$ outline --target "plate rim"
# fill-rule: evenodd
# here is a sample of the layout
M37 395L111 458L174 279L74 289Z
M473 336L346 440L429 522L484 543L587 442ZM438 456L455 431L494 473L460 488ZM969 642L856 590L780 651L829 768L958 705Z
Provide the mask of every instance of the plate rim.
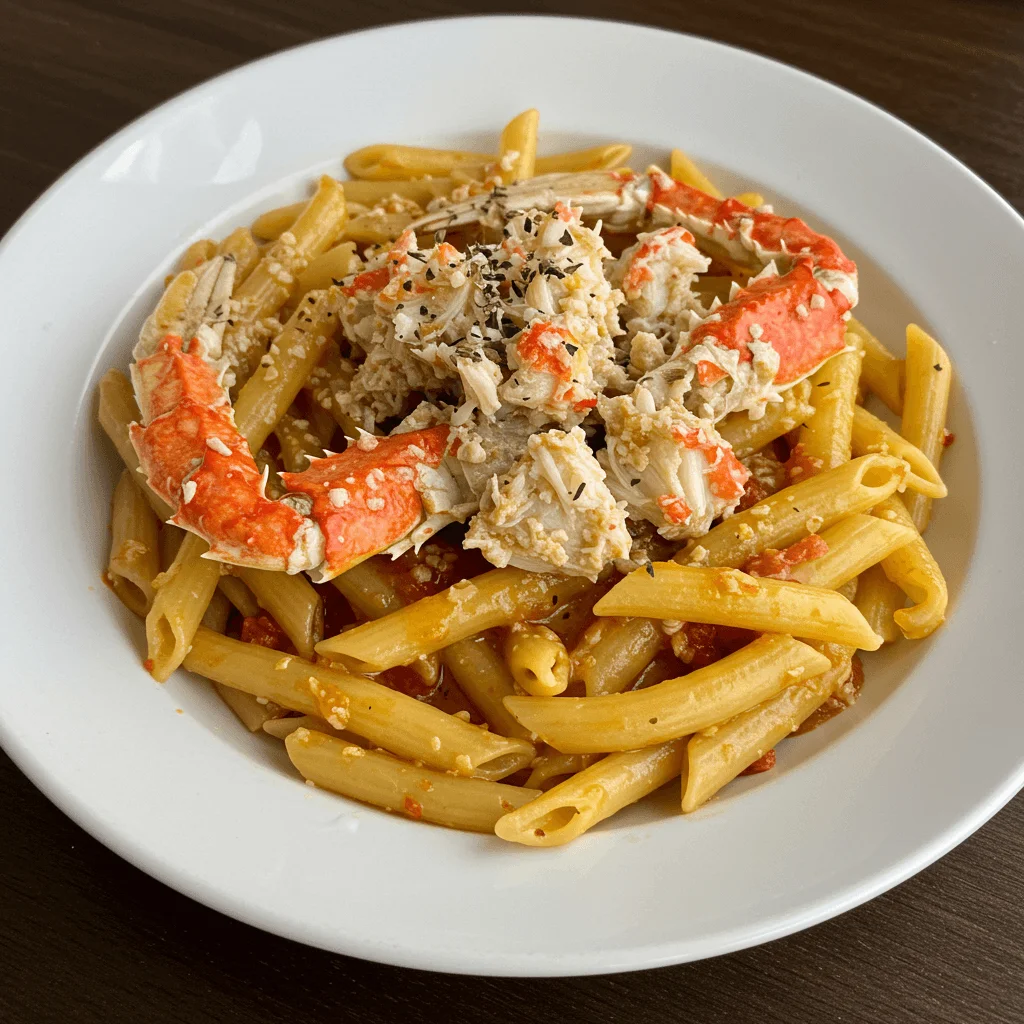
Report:
M278 911L241 902L156 855L107 822L50 775L29 745L23 744L0 717L0 745L42 794L100 843L148 875L212 909L271 933L355 957L399 966L451 973L497 976L571 976L635 970L722 955L788 935L834 917L874 898L935 862L993 817L1024 785L1024 764L970 811L949 824L933 840L888 868L819 898L795 911L773 915L767 925L757 928L746 926L717 933L714 948L696 952L690 948L705 940L687 939L604 951L594 964L575 962L571 953L556 963L532 962L528 953L515 957L502 951L496 959L478 948L469 961L464 953L371 942L338 932L329 946L306 933ZM692 33L683 33L627 20L549 15L502 15L498 14L415 19L343 32L288 47L221 72L153 106L97 144L58 177L17 218L0 241L0 255L16 242L35 215L80 173L124 139L170 108L215 91L231 78L244 76L254 68L286 59L295 51L330 47L353 36L402 32L420 25L442 22L452 24L510 21L582 22L609 27L625 26L646 33L685 38L714 49L739 53L834 91L890 121L966 174L1024 230L1024 217L991 184L942 146L886 109L841 86L770 56Z

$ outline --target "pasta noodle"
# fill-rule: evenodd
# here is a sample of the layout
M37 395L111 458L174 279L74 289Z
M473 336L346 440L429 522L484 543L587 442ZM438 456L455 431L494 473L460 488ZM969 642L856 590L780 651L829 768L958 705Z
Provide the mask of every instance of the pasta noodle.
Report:
M509 182L531 178L535 172L539 111L530 108L513 118L501 133L499 157L499 165L503 180Z
M863 345L864 355L861 372L862 383L897 415L903 413L904 361L898 358L891 352L856 318L849 320L849 330L857 334Z
M417 768L386 753L365 749L317 731L299 727L284 739L288 755L303 777L316 785L387 810L401 811L410 817L468 831L492 833L499 818L536 798L540 791L480 779L459 777L426 768Z
M889 579L881 565L877 564L865 570L859 577L854 603L874 632L882 637L885 643L891 643L900 639L902 634L894 619L895 610L902 608L906 602L906 596L900 588Z
M917 326L912 324L907 327L907 349L903 414L900 433L909 443L917 448L936 470L944 447L945 424L952 374L951 362L941 345ZM908 495L906 505L915 526L922 534L927 527L931 513L931 498L922 493Z
M573 679L583 682L588 697L620 692L628 688L664 645L665 638L659 624L648 618L635 617L627 619L601 618L594 622L572 653Z
M893 455L904 460L911 469L906 478L906 486L917 493L930 498L944 498L948 492L935 467L924 453L893 430L885 423L860 406L855 409L853 424L853 448L855 454L862 455L877 452Z
M679 738L726 719L770 697L799 678L819 674L829 667L828 659L805 644L785 635L766 635L704 669L636 691L591 698L513 696L505 699L505 704L518 721L559 751L570 753L596 753L637 748Z
M291 710L320 717L336 717L353 732L399 756L464 775L500 779L527 766L535 754L532 744L523 739L498 736L374 681L256 645L233 640L204 629L197 630L184 667L210 679L272 701ZM321 714L321 700L329 713Z
M559 637L546 627L530 623L513 623L507 632L505 644L505 658L514 681L527 693L537 696L553 696L563 692L568 686L570 665L569 656Z
M847 348L827 361L811 378L811 395L814 411L801 429L799 440L803 456L821 469L834 469L850 460L857 391L861 370L861 341L856 335L847 333Z
M613 754L598 761L516 810L505 814L495 825L494 832L503 840L539 847L563 845L628 805L633 803L680 775L685 749L683 739L654 746Z
M729 442L738 458L744 458L760 450L777 438L783 436L807 421L814 414L815 408L810 402L812 388L810 381L802 381L787 391L780 402L769 405L761 419L753 420L744 413L733 413L716 426L720 435Z
M316 646L317 653L343 659L358 671L378 671L409 663L424 654L432 653L481 631L523 620L542 618L591 584L586 579L534 573L509 568L494 570L457 584L434 596L424 598L382 618L324 640Z
M595 613L599 615L635 615L686 622L692 621L764 631L773 630L804 638L846 644L868 650L878 649L882 642L871 630L855 607L834 591L810 585L751 576L732 568L702 568L663 562L650 564L650 572L640 568L627 576L596 604Z
M139 486L135 482L129 469L124 469L121 474L113 496L111 523L111 545L106 576L108 584L124 605L136 614L144 618L153 602L153 581L160 569L159 556L158 523Z

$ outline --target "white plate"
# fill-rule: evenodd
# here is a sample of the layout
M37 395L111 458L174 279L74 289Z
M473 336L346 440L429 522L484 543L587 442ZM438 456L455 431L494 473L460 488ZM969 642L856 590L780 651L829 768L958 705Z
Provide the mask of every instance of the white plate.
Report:
M307 943L379 961L449 971L524 975L579 974L642 968L720 954L804 928L862 902L920 870L986 821L1024 782L1022 672L1011 639L1022 624L1018 389L1024 381L1019 333L1024 224L1003 200L950 156L883 112L819 80L756 56L697 39L622 24L519 17L412 24L326 40L239 69L181 96L132 124L68 172L16 225L0 250L0 297L9 356L2 417L9 495L0 512L6 666L0 682L0 728L5 749L48 796L102 842L167 884L239 919ZM506 117L531 104L541 108L544 150L622 139L638 144L637 166L684 144L726 188L759 188L776 204L835 234L862 268L862 318L896 346L909 318L935 330L955 358L958 374L951 425L958 438L942 467L953 496L942 505L928 538L950 579L951 620L935 637L867 658L868 681L859 705L823 729L781 745L775 772L741 780L699 813L681 818L673 788L561 850L531 850L387 816L302 785L271 740L248 735L204 685L183 674L160 686L141 670L141 629L101 585L115 459L94 423L94 383L108 366L126 366L132 337L173 259L189 241L247 222L255 211L298 197L315 171L340 171L340 154L382 140L489 148Z

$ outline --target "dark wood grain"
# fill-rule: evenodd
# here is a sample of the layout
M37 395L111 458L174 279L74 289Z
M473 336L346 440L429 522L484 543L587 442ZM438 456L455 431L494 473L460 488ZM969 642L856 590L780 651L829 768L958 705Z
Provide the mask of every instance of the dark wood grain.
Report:
M310 950L231 921L180 896L116 858L57 811L0 754L0 1022L84 1021L219 1024L306 1020L503 1022L513 1020L816 1024L826 1022L1024 1023L1024 799L1018 798L965 844L903 886L836 920L767 946L693 965L582 981L468 979L386 968ZM331 33L399 20L403 10L384 0L180 0L160 4L137 0L35 0L29 5L0 0L0 228L3 232L44 187L104 137L148 108L207 77L261 55ZM1015 0L889 0L859 4L838 0L654 0L645 5L524 1L517 11L630 17L748 47L824 76L887 108L950 150L1024 210L1024 7ZM454 0L420 0L416 15L438 16L486 9Z

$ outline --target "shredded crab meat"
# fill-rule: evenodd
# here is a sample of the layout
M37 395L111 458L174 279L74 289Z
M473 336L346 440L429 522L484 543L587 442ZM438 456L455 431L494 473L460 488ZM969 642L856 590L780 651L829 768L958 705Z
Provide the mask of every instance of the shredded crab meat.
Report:
M597 457L606 471L609 489L616 499L625 503L631 518L648 520L667 539L680 540L706 533L715 519L731 514L741 499L749 473L708 421L697 418L680 404L671 402L657 410L651 394L639 386L632 395L600 400L599 411L605 423L607 446Z
M624 507L615 500L605 481L605 473L592 453L583 430L577 426L568 432L555 429L530 436L525 454L502 476L493 476L478 513L471 522L465 541L466 548L478 548L491 563L501 566L511 565L531 571L556 571L569 575L585 576L593 580L615 560L628 557L632 542L627 527Z

